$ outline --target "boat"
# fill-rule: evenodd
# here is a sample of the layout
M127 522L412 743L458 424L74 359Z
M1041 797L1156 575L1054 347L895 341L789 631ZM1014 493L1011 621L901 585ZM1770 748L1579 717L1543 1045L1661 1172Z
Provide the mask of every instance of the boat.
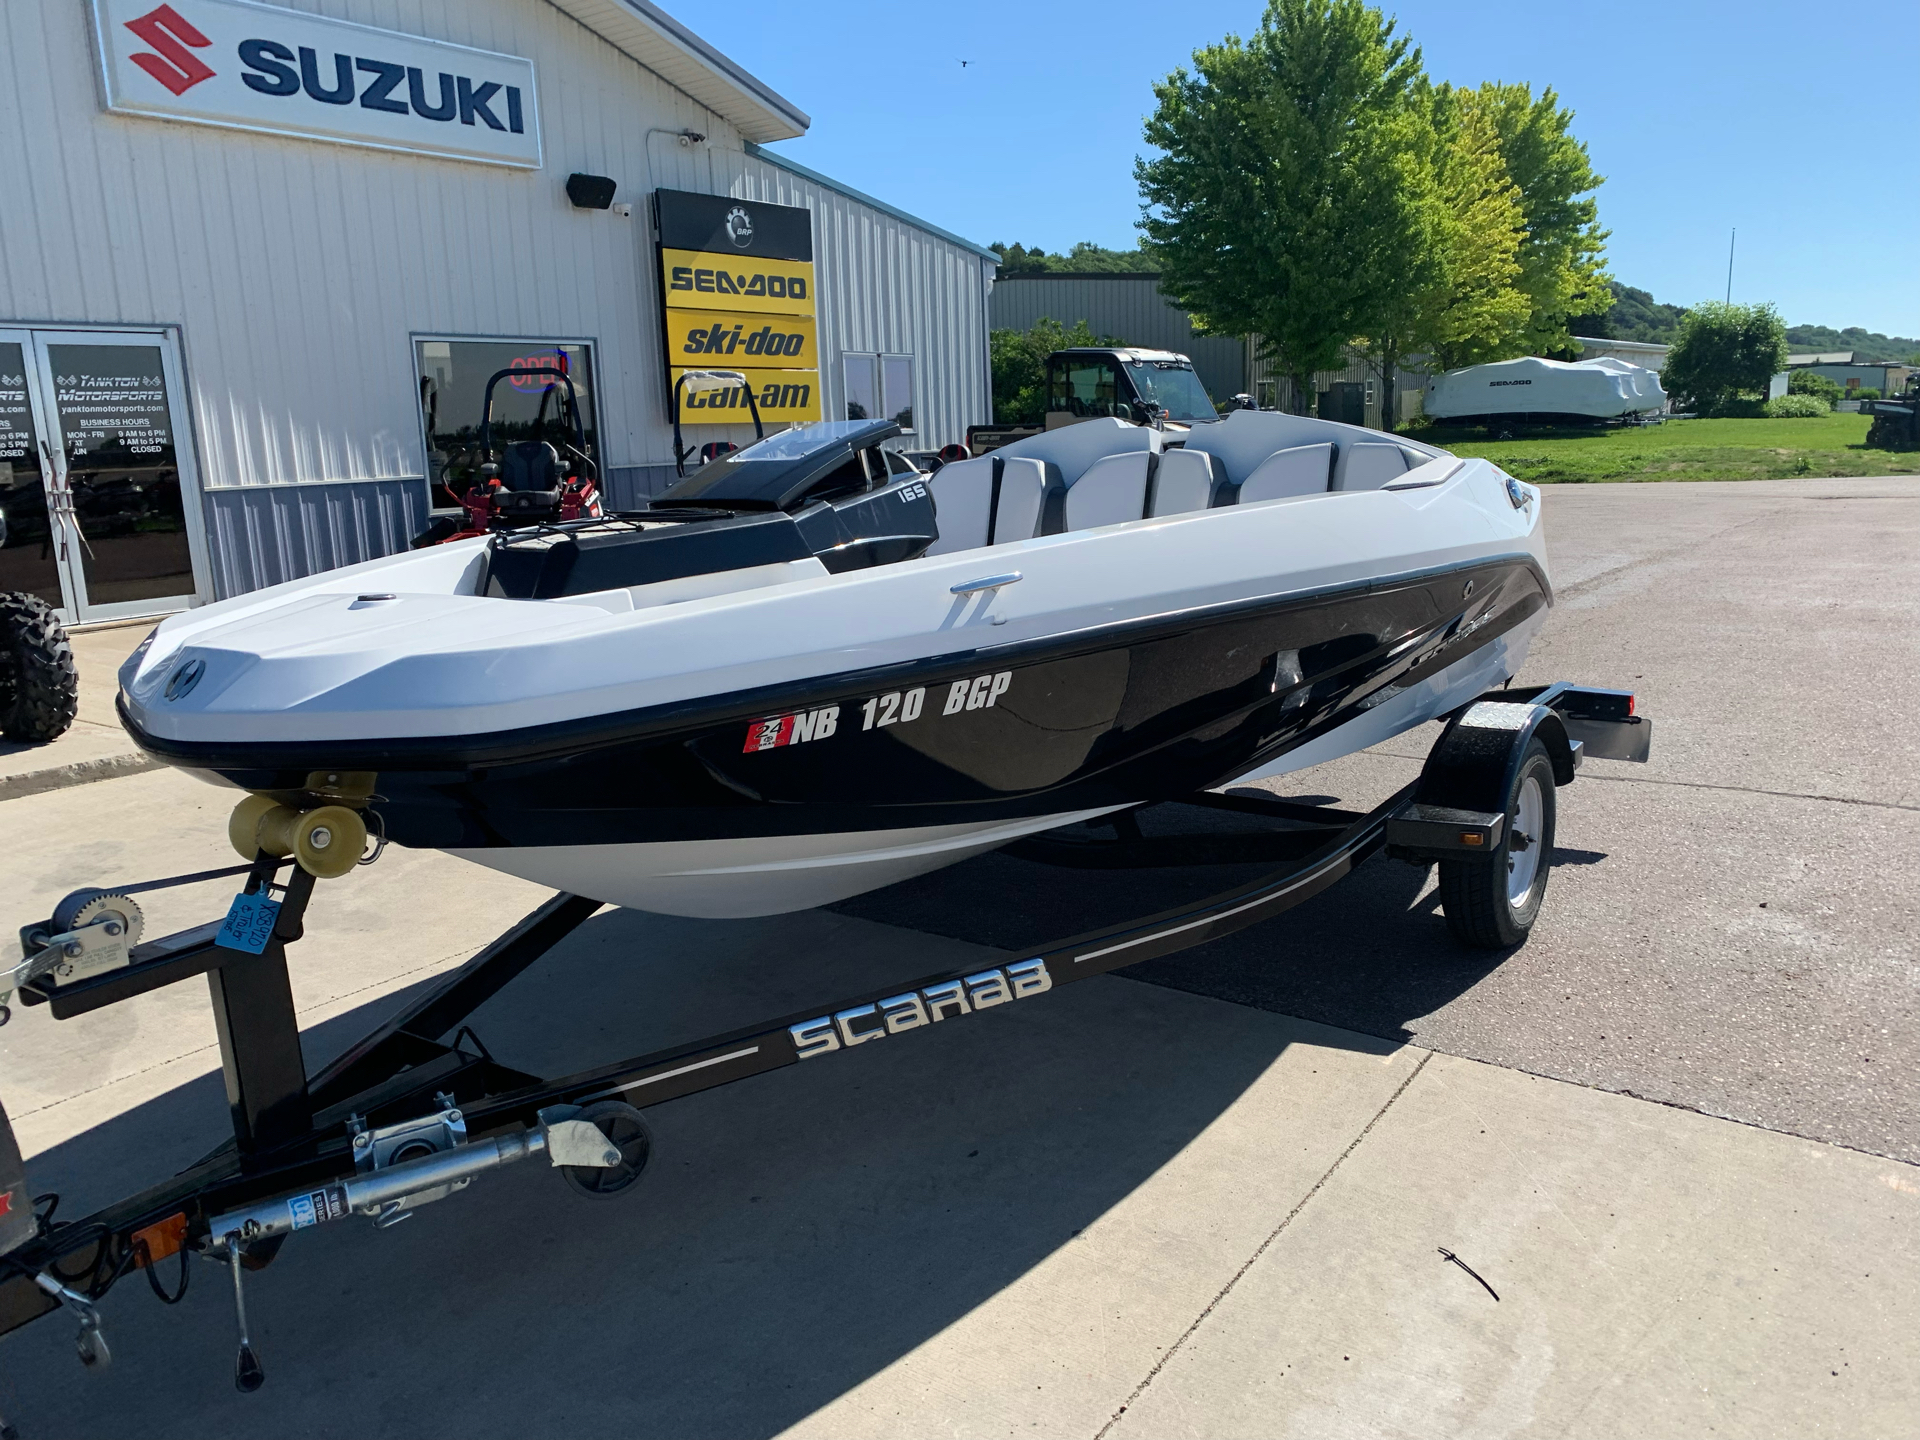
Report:
M1531 356L1449 370L1429 380L1423 399L1423 412L1430 418L1464 424L1524 420L1540 422L1592 423L1660 413L1668 401L1657 372L1608 355L1571 363Z
M696 917L762 916L821 905L930 871L1043 830L1305 767L1373 744L1461 707L1514 675L1552 603L1538 493L1489 463L1352 425L1242 409L1169 445L1163 431L1106 417L1048 432L924 475L892 447L892 421L828 421L790 429L705 464L640 511L504 531L326 572L169 617L120 671L119 716L139 747L168 764L295 809L349 795L390 843L441 850L508 874L616 905Z

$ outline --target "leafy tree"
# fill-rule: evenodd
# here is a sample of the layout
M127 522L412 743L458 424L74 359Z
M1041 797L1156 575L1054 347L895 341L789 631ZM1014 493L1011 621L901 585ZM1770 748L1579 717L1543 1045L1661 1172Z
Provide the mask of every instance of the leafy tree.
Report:
M1001 253L1000 272L1002 276L1039 274L1146 273L1152 270L1152 264L1140 250L1113 250L1088 241L1077 242L1066 254L1049 254L1041 248L1028 249L1016 242L1010 246L995 241L989 248Z
M1839 330L1823 326L1791 326L1786 334L1792 350L1810 352L1853 351L1859 362L1900 362L1920 364L1920 338L1890 336L1856 327Z
M1420 239L1426 250L1426 285L1399 286L1386 299L1382 326L1366 345L1383 379L1383 423L1391 430L1395 406L1394 375L1407 351L1425 352L1430 367L1442 370L1525 354L1531 299L1516 286L1522 272L1517 256L1525 234L1518 189L1507 172L1489 110L1476 91L1435 92L1422 86L1408 135L1407 154L1426 168L1414 176L1422 199Z
M1654 343L1672 343L1678 336L1685 308L1657 302L1651 293L1615 282L1610 285L1612 303L1607 312L1607 324L1614 338ZM1575 327L1571 322L1569 328L1574 335L1607 338L1598 331Z
M1521 276L1519 284L1532 300L1525 349L1536 354L1570 348L1568 319L1606 305L1611 293L1603 255L1608 232L1599 227L1597 202L1591 194L1604 180L1592 170L1586 147L1569 133L1574 113L1560 107L1555 92L1546 88L1536 100L1528 85L1487 82L1476 92L1489 110L1509 174L1518 188L1527 231L1519 253Z
M1381 13L1358 0L1270 0L1257 32L1246 42L1233 35L1193 53L1193 70L1179 69L1154 87L1157 104L1144 136L1162 154L1136 162L1147 251L1161 273L1161 292L1190 312L1202 333L1260 336L1268 360L1292 378L1294 396L1311 395L1311 374L1334 366L1352 337L1379 333L1391 320L1388 301L1405 287L1428 284L1432 273L1422 159L1409 151L1410 105L1421 56Z
M1842 387L1832 379L1807 369L1791 371L1788 384L1789 393L1812 395L1824 401L1830 409L1843 395Z
M1701 414L1727 413L1743 400L1764 397L1771 377L1787 368L1786 326L1771 304L1741 305L1709 301L1692 308L1683 320L1681 332L1667 358L1662 378L1667 389L1688 398Z
M1070 328L1043 316L1030 330L995 329L990 332L990 353L995 423L1029 425L1045 422L1045 361L1054 350L1078 346L1118 346L1125 343L1112 337L1096 337L1084 318Z

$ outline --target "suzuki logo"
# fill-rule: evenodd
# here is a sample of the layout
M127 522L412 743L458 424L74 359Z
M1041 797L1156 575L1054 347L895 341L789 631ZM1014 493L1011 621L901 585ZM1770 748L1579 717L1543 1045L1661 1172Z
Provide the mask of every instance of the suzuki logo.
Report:
M127 23L125 27L160 54L136 53L130 59L176 96L215 75L214 71L185 47L208 47L212 42L169 5L163 4L147 14Z

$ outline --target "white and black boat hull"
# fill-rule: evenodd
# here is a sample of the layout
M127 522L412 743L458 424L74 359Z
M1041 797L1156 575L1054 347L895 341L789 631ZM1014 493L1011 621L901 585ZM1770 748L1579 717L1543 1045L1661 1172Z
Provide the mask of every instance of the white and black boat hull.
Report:
M745 916L808 908L932 870L1040 829L1344 755L1455 708L1512 675L1551 602L1535 502L1482 462L1465 461L1421 488L1241 506L675 601L642 611L474 597L437 572L464 564L459 554L405 556L180 617L123 671L122 718L140 745L170 763L247 791L296 797L320 771L373 773L384 834L400 845L441 849L506 873L625 906L700 916ZM953 593L1000 568L1020 577L992 591Z

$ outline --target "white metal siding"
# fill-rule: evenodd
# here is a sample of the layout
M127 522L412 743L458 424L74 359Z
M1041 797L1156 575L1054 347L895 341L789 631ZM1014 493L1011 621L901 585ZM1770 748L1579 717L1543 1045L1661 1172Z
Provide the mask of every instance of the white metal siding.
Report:
M386 480L417 489L425 473L410 335L594 338L607 469L671 465L648 196L656 185L808 205L815 208L828 402L837 406L841 350L890 348L915 353L924 438L956 438L968 421L987 418L985 294L992 270L979 256L746 154L733 127L543 0L286 0L289 7L534 59L546 168L532 172L113 115L100 110L90 17L80 0L9 0L0 7L0 118L13 141L0 153L0 322L179 325L205 491ZM389 521L368 527L365 483L316 491L343 514L305 518L314 496L276 508L269 536L260 506L209 505L221 594L393 548L422 496L372 506ZM570 208L561 187L573 170L614 176L633 218ZM700 130L707 144L681 148L672 131Z

